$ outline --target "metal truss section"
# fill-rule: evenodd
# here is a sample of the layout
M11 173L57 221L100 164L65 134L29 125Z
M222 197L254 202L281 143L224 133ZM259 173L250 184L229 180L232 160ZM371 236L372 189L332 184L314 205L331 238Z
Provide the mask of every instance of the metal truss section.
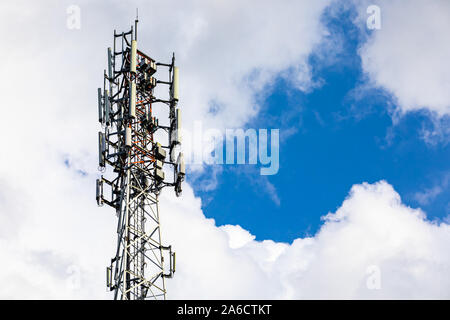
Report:
M114 47L108 49L108 69L104 71L104 80L103 89L98 88L98 114L103 130L98 133L99 155L99 170L105 173L97 181L96 197L98 205L106 204L114 208L118 219L117 234L117 250L107 269L107 287L114 292L114 298L127 300L144 299L166 299L165 278L171 278L175 271L175 254L170 246L162 246L158 196L164 187L173 187L177 196L182 193L181 185L185 178L185 167L182 153L178 152L181 142L179 131L181 126L181 114L178 104L178 69L175 65L175 54L170 63L159 63L138 49L137 40L137 20L128 32L118 33L114 32ZM161 126L152 111L152 106L158 102L168 107L169 126ZM169 92L169 100L158 99L154 95L154 88L158 85L167 85ZM166 132L167 139L166 143L155 141L154 137L159 129ZM159 69L167 69L168 80L156 80ZM166 170L173 170L173 179L166 178ZM106 178L106 167L112 171ZM110 197L105 196L107 189Z

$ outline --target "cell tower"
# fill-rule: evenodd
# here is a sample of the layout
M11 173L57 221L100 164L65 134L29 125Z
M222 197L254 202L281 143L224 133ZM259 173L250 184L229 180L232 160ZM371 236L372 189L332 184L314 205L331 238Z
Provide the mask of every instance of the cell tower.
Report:
M175 65L175 55L173 54L171 63L158 63L137 48L137 28L138 18L128 32L114 33L114 47L108 49L108 70L104 72L103 90L98 88L98 117L103 129L98 133L99 155L99 170L105 172L107 165L110 178L102 177L96 181L96 199L99 206L106 204L114 208L118 217L117 236L117 250L107 269L107 288L114 293L114 299L132 300L137 299L166 299L165 278L171 278L175 271L175 254L170 246L162 246L158 197L164 187L173 186L178 197L181 193L181 185L185 177L185 168L183 154L179 152L181 116L178 106L178 69ZM167 106L168 116L168 126L160 125L158 119L152 114L152 106L158 103ZM169 91L168 100L159 99L154 96L154 90L157 85L166 85ZM160 68L168 70L168 81L156 80L156 74L160 77ZM173 179L166 179L164 168L174 171ZM166 144L154 140L156 135L165 137ZM110 189L111 197L105 197L105 188ZM165 131L159 135L158 130Z

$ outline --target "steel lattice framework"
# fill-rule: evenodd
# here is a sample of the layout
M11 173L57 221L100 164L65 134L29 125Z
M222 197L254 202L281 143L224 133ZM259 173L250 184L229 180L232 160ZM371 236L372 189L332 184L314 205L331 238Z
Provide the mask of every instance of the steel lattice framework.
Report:
M117 249L115 255L107 269L107 287L114 292L114 299L129 299L166 298L165 278L172 277L175 271L175 255L170 246L162 246L158 198L163 187L173 186L178 197L181 193L181 184L184 179L185 173L183 154L179 153L181 116L178 106L178 69L175 65L174 54L170 64L158 63L137 48L137 19L134 28L119 34L114 31L114 49L108 48L108 70L104 72L104 89L98 88L98 102L99 120L102 125L103 130L99 132L99 170L104 171L110 168L112 178L108 179L103 175L97 181L97 192L96 196L98 205L106 204L115 208L118 219L117 236ZM152 106L160 102L168 107L169 126L162 126L152 112ZM158 99L153 95L156 84L167 85L169 90L169 100ZM168 142L164 145L154 140L157 130L165 130ZM168 81L157 80L156 75L159 68L168 69ZM166 179L164 168L174 171L173 179ZM107 187L111 190L111 198L104 197L104 191Z

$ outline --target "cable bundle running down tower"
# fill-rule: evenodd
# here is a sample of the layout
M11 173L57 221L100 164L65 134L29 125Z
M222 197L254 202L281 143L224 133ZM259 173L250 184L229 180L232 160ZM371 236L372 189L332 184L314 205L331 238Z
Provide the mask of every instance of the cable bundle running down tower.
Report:
M118 34L114 31L114 49L108 48L108 71L104 70L104 79L103 90L98 88L98 111L103 130L98 133L99 153L99 168L103 173L107 166L112 169L112 179L108 179L103 176L96 182L96 199L99 206L106 204L114 208L118 218L117 232L118 236L117 249L115 255L107 269L107 287L114 292L114 299L131 299L166 298L165 278L171 278L175 271L175 255L170 246L162 246L158 202L158 196L164 187L173 186L178 197L181 193L181 185L185 177L185 167L182 153L178 152L181 141L180 137L181 115L178 106L178 69L175 65L175 54L170 64L158 63L137 48L137 21L134 30ZM152 107L156 102L167 106L169 118L169 126L160 125L158 119L152 114ZM167 85L169 90L169 100L157 99L154 95L154 89L158 84ZM167 134L168 144L162 144L154 139L158 130L164 130ZM155 75L162 67L168 70L168 81L156 80ZM173 167L174 177L167 182L163 169L164 165L168 168ZM111 197L104 197L105 188L110 189Z

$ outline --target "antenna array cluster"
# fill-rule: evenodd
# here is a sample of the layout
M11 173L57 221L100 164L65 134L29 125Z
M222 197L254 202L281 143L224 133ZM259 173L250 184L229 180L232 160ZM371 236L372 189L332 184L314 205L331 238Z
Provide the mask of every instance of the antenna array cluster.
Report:
M106 204L114 208L118 218L117 234L118 238L116 254L107 268L107 287L114 292L114 299L131 299L166 298L165 278L172 277L175 271L175 255L170 246L162 246L158 202L158 196L164 187L173 187L178 197L182 191L181 185L185 178L185 163L180 148L181 113L178 104L179 97L178 72L173 54L171 63L159 63L138 49L137 40L137 19L135 28L119 34L114 31L114 47L107 50L108 68L105 72L103 88L98 88L98 119L104 129L98 133L99 159L99 169L104 173L107 167L111 169L110 178L103 175L96 182L96 199L99 206ZM167 106L169 125L162 126L152 112L152 106L158 103ZM159 99L154 96L154 90L157 85L167 85L169 92L168 100ZM160 129L166 133L157 135L167 137L166 144L154 139ZM157 80L163 68L168 74L168 80ZM173 178L167 173L173 171Z

